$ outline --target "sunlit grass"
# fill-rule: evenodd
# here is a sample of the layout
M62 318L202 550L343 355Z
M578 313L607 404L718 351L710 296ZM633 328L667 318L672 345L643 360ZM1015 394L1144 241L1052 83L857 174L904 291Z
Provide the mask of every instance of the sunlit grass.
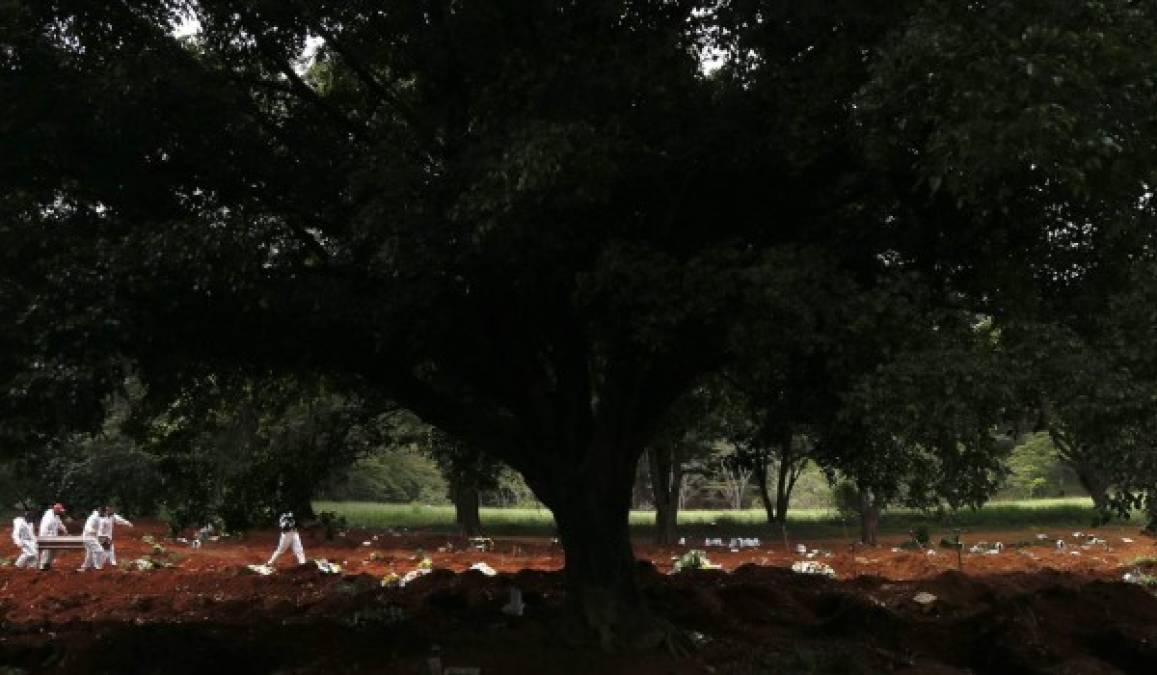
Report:
M1089 527L1097 515L1089 498L1068 498L993 502L977 510L968 509L937 515L904 508L889 509L881 516L881 530L886 533L902 533L921 525L940 530L955 528L988 530L1057 526ZM367 528L405 528L438 531L455 530L453 506L448 505L392 504L365 502L316 502L315 511L332 511L345 516L351 526ZM684 510L679 515L680 533L688 536L715 533L725 535L749 534L753 536L780 534L780 528L768 526L763 509L741 510ZM555 531L553 517L547 508L485 508L481 509L482 522L487 531L496 533L549 535ZM843 521L835 510L827 508L802 508L789 511L788 530L795 536L853 536L859 526L855 520ZM632 532L644 536L653 529L654 513L650 511L633 511L630 516Z

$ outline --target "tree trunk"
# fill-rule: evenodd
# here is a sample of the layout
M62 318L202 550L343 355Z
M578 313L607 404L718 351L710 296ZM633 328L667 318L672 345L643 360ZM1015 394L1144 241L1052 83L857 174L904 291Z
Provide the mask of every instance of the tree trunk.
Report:
M674 542L677 532L677 521L680 495L682 484L682 466L672 446L665 445L648 448L647 453L655 510L655 543L659 545L669 545Z
M620 464L626 457L600 453L607 458L606 463L589 459L578 467L557 467L548 482L537 481L536 492L553 513L565 555L564 578L567 602L584 626L595 633L604 649L624 648L628 649L653 648L671 636L647 609L638 583L636 565L629 534L629 516L633 470L640 453L633 453L630 466L607 466L608 463Z
M654 505L653 489L654 483L652 476L653 470L649 462L640 462L632 488L632 510L639 510L648 508Z
M752 477L752 471L738 464L722 463L721 468L723 473L727 496L731 504L732 510L741 510L743 506L743 499Z
M879 522L879 505L871 490L867 488L860 488L861 543L876 547Z
M1092 499L1097 509L1106 509L1108 505L1108 486L1106 482L1095 468L1085 463L1079 462L1072 462L1071 464L1082 486Z
M1147 522L1142 531L1149 535L1157 535L1157 498L1150 494L1147 498L1146 506L1147 516Z
M790 472L780 508L781 518L786 524L786 514L789 508L791 498L798 480L807 466L809 460L805 457L796 461Z
M765 453L760 453L754 469L754 473L761 502L765 510L767 521L770 525L777 522L777 513L775 504L770 497L768 477L769 464L767 461Z
M786 523L786 515L790 498L791 487L789 483L789 476L793 467L787 457L780 461L778 468L776 502L776 515L779 522Z
M480 515L480 494L476 485L463 482L452 487L452 499L455 509L455 518L456 522L466 536L478 536L482 531Z
M784 436L781 442L781 460L778 467L777 478L776 507L776 516L781 524L786 524L786 517L791 493L798 475L795 471L797 462L793 446L794 435L790 429L784 432Z

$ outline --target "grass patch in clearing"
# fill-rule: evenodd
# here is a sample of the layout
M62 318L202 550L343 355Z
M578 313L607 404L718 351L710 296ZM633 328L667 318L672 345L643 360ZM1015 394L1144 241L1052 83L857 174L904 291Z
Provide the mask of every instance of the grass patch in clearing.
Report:
M972 531L1056 527L1088 527L1097 514L1088 498L1052 499L992 502L978 510L969 509L937 515L906 508L889 509L881 515L880 530L886 534L906 533L923 526L938 530L960 528ZM332 511L345 517L351 526L365 528L404 528L434 531L456 531L452 505L394 504L367 502L315 502L314 507L317 512ZM781 536L779 525L768 526L763 509L741 510L686 510L679 513L679 531L682 536L762 534L766 536ZM551 512L543 507L495 508L483 507L480 517L488 533L553 536L555 529ZM842 520L835 510L826 507L790 510L787 526L790 537L856 537L859 522ZM653 511L633 511L630 515L630 527L635 536L647 536L653 531L654 515Z

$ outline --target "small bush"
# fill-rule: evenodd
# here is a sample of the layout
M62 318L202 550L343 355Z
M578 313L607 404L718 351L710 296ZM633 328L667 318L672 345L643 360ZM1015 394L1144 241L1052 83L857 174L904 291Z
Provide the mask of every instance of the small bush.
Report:
M704 551L693 549L681 556L673 565L673 571L677 572L694 569L720 569L719 565L711 563Z

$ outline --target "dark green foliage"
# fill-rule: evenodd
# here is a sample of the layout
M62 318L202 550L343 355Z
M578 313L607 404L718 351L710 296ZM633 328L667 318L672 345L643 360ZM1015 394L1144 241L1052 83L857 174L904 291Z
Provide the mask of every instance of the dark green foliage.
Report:
M239 381L229 385L206 383L157 415L137 422L144 446L158 459L166 511L176 529L203 524L218 517L229 530L242 530L274 524L277 514L291 509L302 521L313 518L311 503L318 489L332 474L385 441L389 422L366 410L360 401L333 394L322 382L302 380Z
M38 448L70 425L95 426L106 391L136 367L156 398L170 404L213 377L254 383L322 373L343 391L399 404L455 438L516 468L555 515L567 553L568 585L609 647L615 621L639 606L625 519L637 461L671 406L704 374L727 365L751 320L750 297L763 297L785 330L763 330L776 381L794 394L759 404L776 411L805 393L818 460L880 500L955 506L980 502L1000 480L1005 447L996 442L993 421L1026 416L1007 404L1014 320L1057 321L1070 332L1132 283L1130 267L1151 256L1153 149L1157 120L1155 17L1151 4L1131 2L849 2L317 2L210 0L187 3L203 30L193 41L170 36L176 2L142 0L111 3L11 1L0 6L0 374L4 451ZM234 520L307 498L305 475L321 477L335 466L293 439L340 457L345 443L324 422L342 414L273 404L290 419L266 425L264 393L238 392L239 415L171 418L172 464L160 466L190 503L239 510ZM1148 444L1133 444L1108 467L1124 495L1151 488ZM1131 421L1146 384L1131 376L1101 396ZM1127 352L1092 360L1111 382L1144 357ZM723 67L708 77L695 55L708 41L724 51ZM1147 323L1122 304L1122 336ZM313 64L298 63L310 35L323 39ZM1075 331L1094 352L1115 341ZM219 447L245 448L251 460L232 462Z
M1012 416L1019 406L1017 380L1007 375L1009 362L987 327L972 328L961 321L962 317L941 316L936 329L927 331L928 340L884 363L854 384L827 441L828 462L854 477L861 486L871 488L883 504L895 501L918 507L979 505L996 490L1005 474L1004 460L1011 448L1000 441L997 423ZM869 447L873 452L844 455L841 449L853 445Z
M447 497L447 483L436 464L419 450L405 447L392 447L377 449L344 469L339 469L334 476L319 488L319 498L341 501L376 501L396 503L444 503Z
M19 463L21 494L17 496L22 503L38 506L63 500L73 513L85 513L101 505L114 504L121 513L143 516L155 515L158 509L165 501L160 458L145 451L123 434L110 435L97 434L92 436L75 435L53 443L40 451L26 455Z
M32 448L11 465L20 491L12 497L24 504L34 506L62 501L71 509L82 513L101 505L115 505L120 512L142 516L154 515L165 500L161 458L149 452L125 432L124 428L141 393L139 382L130 379L117 395L109 397L101 408L105 415L99 430L89 433L70 433Z

